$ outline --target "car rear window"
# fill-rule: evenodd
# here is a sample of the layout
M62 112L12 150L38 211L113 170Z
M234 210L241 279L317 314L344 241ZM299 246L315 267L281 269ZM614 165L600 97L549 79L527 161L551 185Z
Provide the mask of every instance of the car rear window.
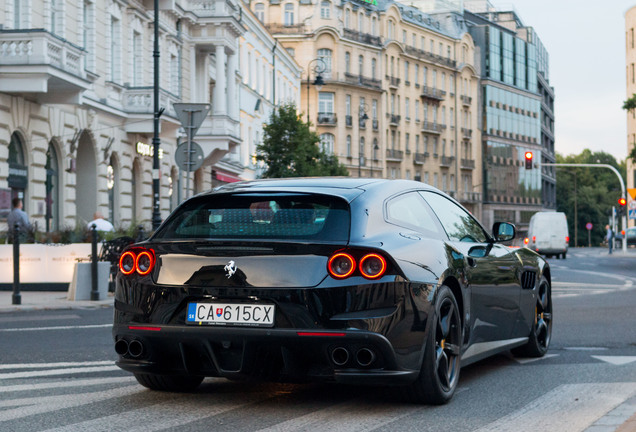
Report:
M277 193L261 193L257 194L246 194L216 195L196 197L177 209L153 237L153 239L244 239L250 238L279 240L305 240L335 242L346 242L349 236L350 216L349 207L346 201L336 197L321 195Z

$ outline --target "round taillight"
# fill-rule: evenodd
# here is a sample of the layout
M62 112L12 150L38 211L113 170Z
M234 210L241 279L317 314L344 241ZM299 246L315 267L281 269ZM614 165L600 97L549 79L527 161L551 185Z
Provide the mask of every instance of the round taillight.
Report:
M381 277L385 273L387 265L386 266L386 261L381 255L375 254L367 254L361 259L360 264L360 272L365 278L374 279Z
M525 237L527 238L524 238L524 243L526 246L529 242L529 238Z
M132 274L135 270L136 257L134 253L130 251L127 251L122 254L119 261L119 266L120 270L124 275L128 275Z
M154 265L154 258L150 251L144 250L138 254L136 260L136 267L138 274L143 276L149 274L152 269Z
M536 243L536 236L533 236L532 238L532 242L535 243Z
M329 259L328 266L328 270L331 276L338 279L342 279L347 277L351 275L354 271L356 267L354 258L350 255L345 253L336 253Z

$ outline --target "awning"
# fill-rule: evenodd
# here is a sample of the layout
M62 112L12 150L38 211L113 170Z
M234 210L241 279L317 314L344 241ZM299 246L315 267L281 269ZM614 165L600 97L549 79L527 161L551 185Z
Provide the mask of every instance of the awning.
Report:
M216 176L215 176L218 181L229 183L242 181L244 180L239 177L231 174L222 173L218 171L216 171Z

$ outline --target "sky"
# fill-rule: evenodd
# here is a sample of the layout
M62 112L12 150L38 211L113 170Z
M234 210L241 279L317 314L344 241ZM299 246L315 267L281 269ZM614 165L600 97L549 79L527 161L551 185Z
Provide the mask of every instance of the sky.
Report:
M636 0L528 0L496 1L491 2L501 10L512 4L525 26L533 26L550 55L550 84L555 88L555 151L563 155L576 154L587 148L593 151L604 151L611 154L619 161L626 159L627 151L626 113L620 108L626 99L625 46L625 12L636 4Z

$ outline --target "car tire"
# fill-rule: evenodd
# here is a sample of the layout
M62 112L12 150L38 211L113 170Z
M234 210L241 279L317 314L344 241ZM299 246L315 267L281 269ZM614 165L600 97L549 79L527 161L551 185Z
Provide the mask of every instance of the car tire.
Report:
M460 311L456 300L451 290L446 286L440 286L435 304L435 313L432 318L424 351L424 356L419 376L415 382L408 387L407 396L412 402L438 405L446 403L452 398L458 383L460 372L460 363L462 340L462 328Z
M562 253L562 259L564 259L565 261L566 257L566 253L564 253L566 252Z
M142 374L138 373L134 375L139 384L152 390L175 392L189 392L195 390L200 385L203 380L202 376L167 375L147 374Z
M534 320L528 342L524 345L518 348L511 350L515 356L526 357L541 357L545 355L548 350L551 339L553 316L550 284L545 276L542 276L537 289L537 298L534 311Z

